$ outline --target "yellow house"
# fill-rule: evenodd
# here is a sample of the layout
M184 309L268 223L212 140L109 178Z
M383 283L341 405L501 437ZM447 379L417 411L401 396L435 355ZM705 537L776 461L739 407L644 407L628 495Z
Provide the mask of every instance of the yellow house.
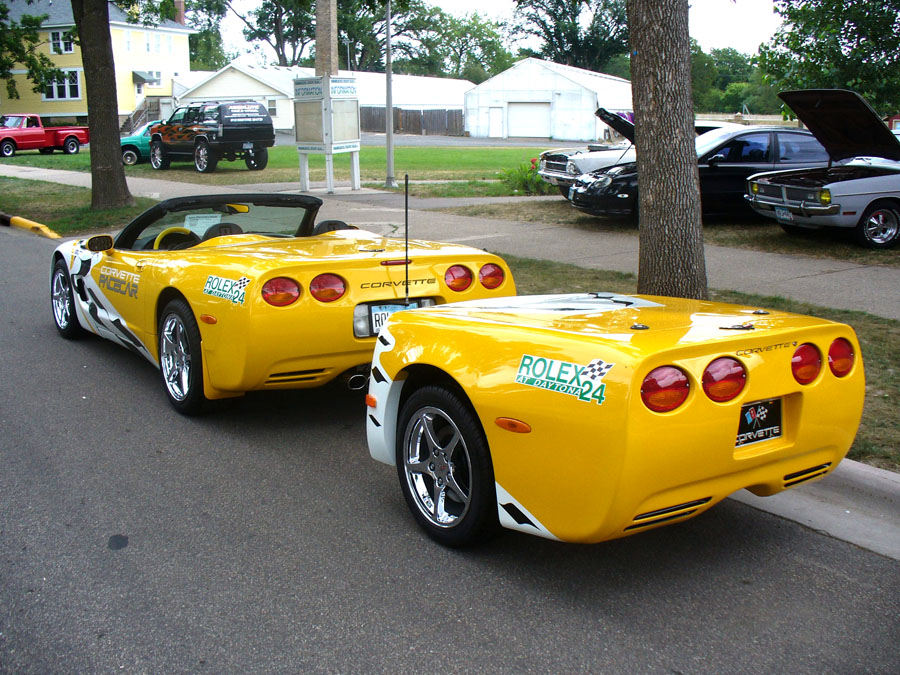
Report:
M129 23L127 14L113 3L109 3L110 30L114 60L119 115L122 121L146 105L148 100L160 97L172 97L172 78L189 72L190 65L188 36L196 31L184 25L183 2L175 2L181 8L179 21L165 20L157 26ZM74 26L71 4L66 0L32 0L4 0L9 9L9 20L18 22L23 15L46 16L39 31L43 43L37 48L47 55L64 73L63 77L36 93L22 68L13 70L20 99L9 99L4 87L0 87L0 113L38 113L44 118L74 118L83 121L87 116L87 98L80 47L67 38L67 34Z

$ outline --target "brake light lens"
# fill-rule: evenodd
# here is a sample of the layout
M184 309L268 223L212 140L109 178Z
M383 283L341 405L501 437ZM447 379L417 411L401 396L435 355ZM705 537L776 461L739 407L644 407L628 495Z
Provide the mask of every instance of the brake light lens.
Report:
M794 377L797 382L804 385L813 382L818 376L821 369L822 359L818 349L812 344L806 343L799 346L795 351L792 357L791 366Z
M471 286L473 279L473 274L467 267L460 265L452 265L445 273L444 278L445 282L450 289L459 292L466 290Z
M641 397L645 405L654 412L668 412L677 408L686 400L690 389L690 382L685 373L678 368L671 366L662 366L653 370L644 378L641 388Z
M845 377L851 370L855 361L855 354L852 346L849 341L843 338L837 338L830 346L828 354L828 361L831 372L838 377Z
M287 306L293 303L300 297L301 291L300 285L294 280L284 277L277 277L266 282L261 289L261 293L263 298L268 304L280 307Z
M335 301L341 298L347 289L344 281L341 277L328 273L319 275L313 279L309 286L309 290L312 296L321 302L327 303Z
M744 367L738 360L728 357L720 357L710 363L704 371L702 378L702 387L707 396L715 402L725 402L731 400L741 393L746 383L746 371Z
M489 290L498 288L503 283L505 276L502 268L496 264L488 263L481 267L479 274L479 280L482 286Z

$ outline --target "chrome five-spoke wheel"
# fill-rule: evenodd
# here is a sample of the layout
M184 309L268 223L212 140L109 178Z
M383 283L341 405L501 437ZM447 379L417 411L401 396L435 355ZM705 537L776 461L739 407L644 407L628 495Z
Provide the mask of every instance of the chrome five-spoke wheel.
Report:
M203 369L200 332L192 311L184 300L178 299L170 302L163 311L159 327L159 365L168 398L175 409L184 414L191 415L203 412L208 402L203 391Z
M900 238L900 215L894 206L883 203L874 205L867 210L857 227L857 235L860 243L873 248L888 248L896 244Z

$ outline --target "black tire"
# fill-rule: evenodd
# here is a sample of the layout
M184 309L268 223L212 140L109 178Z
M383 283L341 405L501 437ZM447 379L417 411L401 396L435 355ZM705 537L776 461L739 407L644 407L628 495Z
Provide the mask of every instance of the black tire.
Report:
M150 163L153 168L159 170L165 170L169 168L171 161L161 140L152 140L150 147Z
M124 165L129 166L136 165L140 160L140 156L136 148L130 146L122 148L122 161Z
M79 153L80 148L80 144L77 138L73 137L69 137L65 139L63 146L63 150L64 154L70 155Z
M262 170L267 166L268 160L268 152L266 148L259 148L247 152L245 155L245 163L248 169L253 170Z
M53 267L51 278L51 308L55 327L62 337L68 339L76 339L84 335L85 331L79 323L76 314L74 297L71 280L68 270L63 260L57 259Z
M896 205L891 202L883 201L872 204L865 212L856 227L854 233L858 243L868 248L881 249L887 249L896 245L900 239L900 211Z
M8 139L0 142L0 156L7 158L14 156L16 151L16 147L15 143L11 140Z
M162 313L159 325L158 337L159 343L159 365L167 397L175 410L184 415L195 415L203 412L207 409L209 402L203 392L203 366L200 334L197 322L188 304L183 299L177 299L168 303Z
M44 155L48 155L53 153L54 152L54 148L50 147L46 147L44 148L39 148L39 153Z
M218 163L218 157L207 141L201 139L196 143L194 151L194 163L197 171L203 173L210 173L214 172Z
M459 547L478 543L495 534L498 528L496 494L492 464L485 435L476 415L458 393L442 386L428 385L414 392L402 407L399 417L396 453L397 470L402 492L413 517L432 539L446 546Z

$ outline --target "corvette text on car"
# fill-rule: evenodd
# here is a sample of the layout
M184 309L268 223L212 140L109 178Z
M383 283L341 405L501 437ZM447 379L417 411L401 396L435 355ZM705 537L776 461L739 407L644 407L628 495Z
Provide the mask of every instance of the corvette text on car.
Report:
M741 488L766 496L831 473L849 449L860 421L865 385L859 343L851 327L811 317L758 308L671 298L594 293L490 299L415 310L392 315L378 337L369 386L367 428L369 450L374 459L396 466L401 489L415 520L435 539L447 545L465 545L489 535L497 525L553 539L596 543L694 517Z
M392 239L350 227L338 221L314 222L322 200L305 195L236 194L177 198L158 203L126 226L115 238L105 235L64 242L52 255L50 278L53 317L59 333L69 339L87 331L122 344L160 367L169 400L178 411L189 414L202 411L209 400L237 396L250 390L316 387L343 375L364 384L377 332L388 316L406 308L445 303L452 300L516 294L512 277L504 260L471 247L414 240Z

